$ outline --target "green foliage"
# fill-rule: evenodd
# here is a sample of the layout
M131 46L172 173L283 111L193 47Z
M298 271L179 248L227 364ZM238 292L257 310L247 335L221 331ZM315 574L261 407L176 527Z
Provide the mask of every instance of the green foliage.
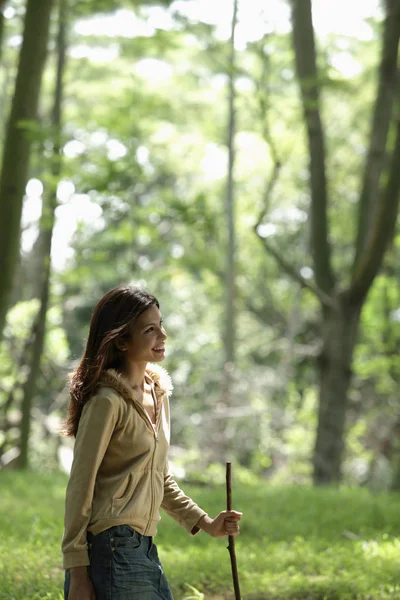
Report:
M196 484L201 484L205 486L220 486L224 484L226 476L225 466L220 463L209 463L206 468L201 471L190 469L190 474L187 478L189 482L196 482ZM254 473L243 467L237 464L234 466L235 476L235 480L238 485L242 485L244 487L248 485L253 486L257 486L258 478Z
M340 490L271 486L260 481L238 483L235 466L233 473L233 489L234 507L243 512L240 535L235 542L242 596L246 600L394 600L399 597L400 590L398 577L400 540L400 520L397 495L390 494L372 495L365 490L344 488ZM67 476L55 473L51 474L0 472L0 492L2 500L0 519L0 599L31 600L41 598L62 600L63 578L60 548L63 526L64 496ZM161 559L176 600L233 598L230 562L225 539L213 539L203 533L192 538L169 517L163 514L156 541ZM224 485L202 487L182 486L212 517L225 507Z

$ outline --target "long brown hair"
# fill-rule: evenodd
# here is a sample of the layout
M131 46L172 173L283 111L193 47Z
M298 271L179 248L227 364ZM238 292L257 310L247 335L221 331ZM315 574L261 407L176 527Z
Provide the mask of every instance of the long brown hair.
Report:
M118 340L129 338L131 326L142 313L153 305L159 306L158 300L144 289L128 285L122 285L112 289L103 296L96 306L91 319L89 333L85 351L77 368L71 375L70 382L70 399L68 409L68 416L61 431L63 436L76 436L79 422L83 407L90 397L96 391L102 371L112 368L120 372L123 362L123 353L116 344Z

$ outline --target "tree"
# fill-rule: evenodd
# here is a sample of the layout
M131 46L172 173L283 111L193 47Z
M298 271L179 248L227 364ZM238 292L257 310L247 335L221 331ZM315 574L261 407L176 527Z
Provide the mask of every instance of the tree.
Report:
M42 76L47 50L52 0L28 0L25 17L23 38L13 100L4 143L0 180L0 249L2 278L0 289L0 336L2 335L12 284L13 275L18 256L20 236L20 224L24 191L28 176L30 151L37 112Z
M29 440L32 402L34 397L44 344L46 327L46 319L49 303L51 264L51 246L57 203L57 185L61 174L62 160L61 142L62 126L61 117L63 93L63 82L66 54L67 0L59 0L59 23L56 47L57 51L57 63L54 96L54 103L51 118L51 128L53 135L53 153L51 163L51 174L49 190L44 197L42 215L40 220L38 244L38 251L42 266L38 288L39 308L32 328L30 358L27 377L23 387L19 468L28 468L29 450Z
M228 166L225 201L225 212L227 236L225 278L225 298L226 306L224 340L224 370L222 380L222 400L227 406L231 405L232 396L233 371L235 359L236 315L235 305L236 301L236 251L235 209L234 184L235 144L236 122L235 100L236 96L235 84L236 80L235 47L235 36L237 21L238 1L234 0L230 44L230 51L228 69L229 86L228 103L228 125L227 132Z
M358 207L358 230L354 247L354 257L349 284L344 283L333 271L329 229L328 211L329 193L326 176L326 157L324 129L321 116L321 81L318 73L311 5L311 0L291 0L293 28L292 35L297 77L299 82L309 153L311 251L313 260L314 283L309 282L271 246L265 243L267 250L271 252L282 268L303 286L311 290L320 302L322 349L318 360L319 374L319 398L318 423L314 454L314 483L325 484L340 480L349 387L351 381L353 353L356 344L361 312L371 286L382 264L386 250L393 236L398 209L400 185L400 116L394 112L394 103L398 89L398 75L397 60L400 32L400 4L395 0L387 0L382 40L382 50L369 144L361 185L361 191Z

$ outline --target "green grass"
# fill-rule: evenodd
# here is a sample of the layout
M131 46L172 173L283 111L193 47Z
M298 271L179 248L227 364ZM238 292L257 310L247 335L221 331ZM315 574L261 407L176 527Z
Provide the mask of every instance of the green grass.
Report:
M303 487L272 487L262 483L234 490L235 507L244 513L240 536L236 540L236 551L243 600L377 600L400 599L400 497L393 494L372 495L363 489L326 490ZM60 546L63 529L64 496L67 477L62 474L47 474L0 472L0 599L31 600L47 599L62 600L63 580ZM176 600L195 598L207 600L233 599L229 557L225 539L213 539L201 532L193 539L167 515L163 515L156 541L163 564ZM186 492L212 515L225 507L225 493L223 487L206 489L184 486Z

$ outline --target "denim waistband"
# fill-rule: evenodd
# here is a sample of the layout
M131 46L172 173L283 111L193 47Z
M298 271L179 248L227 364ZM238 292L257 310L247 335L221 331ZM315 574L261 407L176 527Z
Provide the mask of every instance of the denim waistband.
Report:
M117 525L108 528L97 534L93 534L93 533L87 530L87 541L90 542L92 541L93 537L103 536L108 534L111 535L113 531L120 528L127 529L131 530L139 539L148 540L152 540L152 536L146 536L140 533L129 525L125 524Z

